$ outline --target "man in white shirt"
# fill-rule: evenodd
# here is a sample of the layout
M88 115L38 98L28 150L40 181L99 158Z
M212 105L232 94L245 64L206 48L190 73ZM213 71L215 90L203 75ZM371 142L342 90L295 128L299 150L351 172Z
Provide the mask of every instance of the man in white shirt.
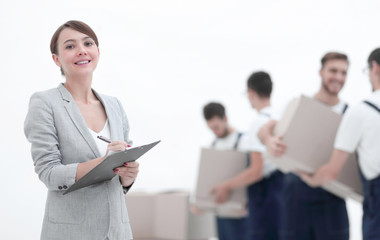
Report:
M212 143L212 147L219 150L239 150L241 141L242 134L234 130L234 128L229 125L224 106L219 103L212 102L204 106L203 111L204 117L210 130L215 134L216 138ZM246 240L247 222L247 217L230 217L220 216L216 213L217 217L216 217L218 236L219 240ZM219 202L219 200L217 200L218 196L216 196L214 201Z
M252 128L247 134L247 141L242 142L241 148L246 151L250 152L250 163L249 167L238 175L221 183L213 189L216 201L221 203L227 200L232 190L236 188L247 187L249 216L248 214L247 239L252 240L277 240L280 214L279 211L279 206L282 199L282 186L283 174L277 170L275 166L270 162L262 157L262 153L265 151L265 147L259 140L257 135L259 130L270 118L271 113L270 102L270 97L272 89L272 82L268 73L260 71L261 72L255 72L249 77L247 84L248 98L253 108L258 111L258 115L252 123Z
M285 175L284 180L284 198L281 206L282 216L280 225L281 237L282 240L349 240L349 226L345 200L338 197L320 188L312 188L305 183L296 174L290 173ZM331 107L332 110L340 114L345 112L347 105L339 99L338 94L344 85L348 68L348 59L346 55L338 52L330 52L322 56L320 74L322 80L320 89L314 96L315 99ZM275 156L280 156L284 154L286 150L286 145L282 140L281 136L273 136L273 131L277 122L276 120L271 120L259 131L259 137L266 146L269 153Z
M312 175L304 173L300 173L302 178L311 186L320 186L332 180L337 178L350 153L357 151L359 164L362 176L364 198L363 209L363 224L362 228L363 234L363 240L374 240L380 239L380 144L380 48L378 48L370 53L368 60L369 77L374 92L363 102L349 109L343 118L338 130L334 146L334 150L328 163L322 166Z

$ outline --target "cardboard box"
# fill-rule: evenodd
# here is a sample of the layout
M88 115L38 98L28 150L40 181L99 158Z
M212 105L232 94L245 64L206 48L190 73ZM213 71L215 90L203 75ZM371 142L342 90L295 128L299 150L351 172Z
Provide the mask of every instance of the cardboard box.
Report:
M318 168L329 160L334 148L334 144L335 136L341 120L342 116L331 110L331 108L317 101L302 95L301 97L292 101L286 109L281 119L277 124L275 130L275 135L282 135L284 141L287 145L286 154L279 158L271 157L267 152L266 156L278 166L283 172L287 172L299 169L309 172L315 172ZM322 187L335 195L344 198L351 198L362 203L363 199L362 187L359 172L358 164L355 154L351 154L343 169L338 179Z
M207 213L200 215L195 215L190 212L189 203L190 192L185 192L151 193L127 193L126 199L132 231L135 239L155 240L159 239L164 240L205 240L216 236L215 215Z
M155 199L156 193L140 192L129 192L126 195L126 202L131 226L134 239L155 239L154 225L154 221Z
M230 150L219 150L202 148L201 152L201 156L199 165L199 169L195 193L195 198L194 205L201 210L216 212L218 216L229 217L242 217L247 215L246 205L247 206L246 188L241 188L233 190L229 199L226 203L220 204L214 204L214 197L211 193L212 188L218 184L239 174L247 168L248 160L248 155L247 153Z

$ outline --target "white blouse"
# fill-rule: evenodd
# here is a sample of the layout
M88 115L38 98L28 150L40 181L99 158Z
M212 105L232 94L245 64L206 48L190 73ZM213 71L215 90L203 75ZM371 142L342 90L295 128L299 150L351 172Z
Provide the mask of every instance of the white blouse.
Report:
M110 132L110 128L109 123L107 118L105 125L102 130L98 133L89 128L88 128L90 132L93 137L96 144L101 155L102 156L104 156L106 154L108 143L103 141L103 140L98 139L97 136L103 136L107 138L111 139Z

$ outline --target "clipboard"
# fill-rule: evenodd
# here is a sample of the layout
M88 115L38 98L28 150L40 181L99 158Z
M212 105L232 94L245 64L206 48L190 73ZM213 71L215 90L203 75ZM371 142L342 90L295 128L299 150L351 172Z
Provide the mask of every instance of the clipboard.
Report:
M126 151L117 152L107 157L99 164L89 172L77 181L64 192L63 195L79 189L85 187L112 179L116 174L112 171L116 168L122 166L126 162L131 162L136 160L147 152L155 146L160 142L160 140L149 144L143 145L125 150Z

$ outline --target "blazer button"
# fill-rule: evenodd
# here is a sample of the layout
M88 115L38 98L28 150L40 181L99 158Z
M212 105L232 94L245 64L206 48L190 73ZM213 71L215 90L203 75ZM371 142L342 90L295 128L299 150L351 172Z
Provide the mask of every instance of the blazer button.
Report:
M65 185L63 185L63 189L66 189L69 188Z
M58 186L58 189L61 190L62 190L62 186Z

